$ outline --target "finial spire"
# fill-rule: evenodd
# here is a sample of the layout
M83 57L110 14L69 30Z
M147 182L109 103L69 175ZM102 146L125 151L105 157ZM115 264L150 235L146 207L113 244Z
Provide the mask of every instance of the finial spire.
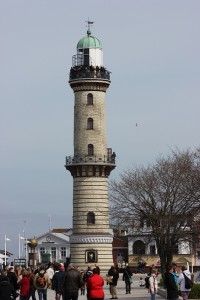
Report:
M87 35L90 36L91 34L90 26L95 22L89 20L88 18L88 21L84 21L87 22L87 28L88 26Z

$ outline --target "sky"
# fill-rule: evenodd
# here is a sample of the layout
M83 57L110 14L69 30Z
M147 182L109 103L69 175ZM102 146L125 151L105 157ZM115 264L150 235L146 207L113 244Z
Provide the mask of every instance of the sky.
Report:
M24 235L28 238L41 235L53 228L70 228L72 217L72 177L64 168L65 156L73 155L73 115L74 95L68 83L69 71L72 65L72 57L76 52L76 44L87 33L86 20L95 21L91 29L93 35L99 38L103 45L104 65L111 73L111 83L106 95L107 131L107 146L116 152L116 167L109 179L117 179L124 170L140 165L152 164L159 155L166 156L173 149L177 147L181 150L199 147L200 109L200 20L199 16L200 0L176 0L172 1L152 0L99 1L35 0L0 0L0 33L1 37L0 58L0 113L0 249L4 249L4 241L5 235L11 240L6 243L7 250L13 253L12 260L18 256L19 234Z

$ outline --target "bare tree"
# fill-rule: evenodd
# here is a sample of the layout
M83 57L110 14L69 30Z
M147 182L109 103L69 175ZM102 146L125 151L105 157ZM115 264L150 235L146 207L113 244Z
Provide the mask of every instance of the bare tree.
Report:
M112 219L129 226L134 226L143 220L150 225L149 236L155 239L161 264L161 272L164 273L166 266L172 263L174 250L175 245L181 240L191 242L192 230L195 226L192 226L194 219L198 215L200 207L200 150L192 151L188 150L182 152L178 150L174 151L166 158L158 158L154 165L146 167L138 167L134 169L126 171L121 174L119 182L113 181L111 184L111 192L110 194Z

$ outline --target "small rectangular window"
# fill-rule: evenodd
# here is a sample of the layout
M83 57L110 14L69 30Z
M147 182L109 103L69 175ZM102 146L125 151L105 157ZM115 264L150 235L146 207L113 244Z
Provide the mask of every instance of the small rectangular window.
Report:
M64 258L66 257L66 247L61 247L61 257Z
M54 247L51 248L51 253L52 259L56 259L56 248Z

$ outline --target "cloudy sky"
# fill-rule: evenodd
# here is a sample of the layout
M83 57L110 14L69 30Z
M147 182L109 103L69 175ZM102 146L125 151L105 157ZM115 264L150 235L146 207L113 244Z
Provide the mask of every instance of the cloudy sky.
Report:
M187 1L183 0L168 1L156 0L95 1L39 0L0 0L0 30L1 36L0 59L0 101L1 105L0 130L0 249L4 249L4 238L5 234L12 240L7 243L7 250L14 254L13 258L18 257L18 235L23 233L23 228L28 238L42 234L50 230L49 215L51 216L51 228L60 228L71 227L72 213L72 178L64 168L65 156L73 154L73 93L68 84L68 76L77 43L86 33L86 20L90 19L95 22L92 28L92 34L100 39L103 45L105 67L112 72L111 77L112 82L107 94L107 129L108 145L117 153L117 167L110 178L117 178L121 172L131 166L152 164L159 155L165 155L176 147L182 149L199 147L200 109L200 40L199 34L200 22L200 1L194 0Z

